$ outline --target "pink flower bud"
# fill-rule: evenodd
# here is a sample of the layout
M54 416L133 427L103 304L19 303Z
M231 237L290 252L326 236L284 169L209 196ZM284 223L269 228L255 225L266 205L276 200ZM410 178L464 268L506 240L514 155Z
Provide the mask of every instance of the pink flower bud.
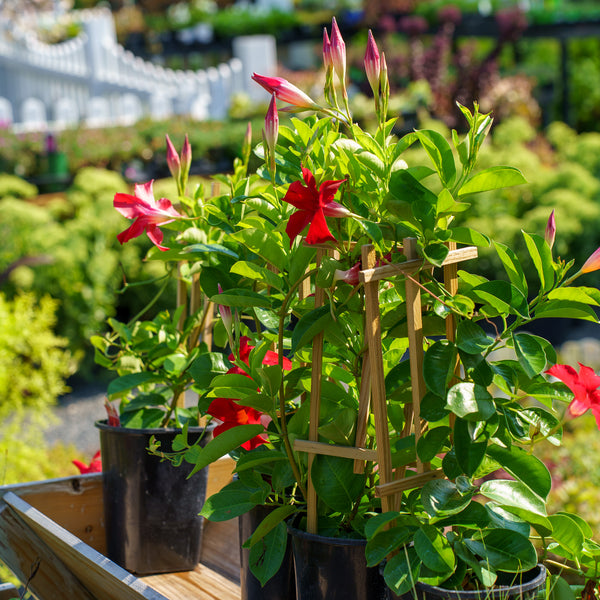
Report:
M229 336L231 336L232 332L232 327L233 321L231 309L229 306L225 306L219 304L218 307L221 318L224 326ZM218 292L219 294L223 293L222 287L218 283Z
M367 47L365 55L364 62L366 75L375 96L377 96L379 92L379 85L381 70L381 64L379 52L372 33L369 29Z
M344 271L339 269L335 270L333 281L343 281L348 284L354 286L359 284L359 273L361 269L361 265L360 262L355 264L352 268Z
M271 157L274 157L275 146L277 141L279 129L279 119L276 104L276 95L274 92L265 118L265 138Z
M187 176L191 165L192 158L192 154L191 147L189 141L188 136L186 133L184 142L181 153L181 163L183 171Z
M167 133L166 137L167 149L167 154L166 158L168 167L171 174L175 179L179 178L181 168L180 159Z
M331 52L334 69L339 77L340 81L345 82L346 66L346 46L338 27L335 17L333 17L332 20L331 47Z
M552 248L555 240L556 228L555 217L555 213L553 209L548 220L547 225L545 231L545 239L550 248Z
M275 94L280 100L301 108L318 108L318 105L307 95L298 88L283 78L277 77L266 77L253 72L252 79L260 85L271 94Z
M600 269L600 246L587 260L584 264L580 270L581 274L592 272Z
M332 56L331 43L329 39L328 33L326 27L323 30L323 60L326 71L333 67L333 63Z

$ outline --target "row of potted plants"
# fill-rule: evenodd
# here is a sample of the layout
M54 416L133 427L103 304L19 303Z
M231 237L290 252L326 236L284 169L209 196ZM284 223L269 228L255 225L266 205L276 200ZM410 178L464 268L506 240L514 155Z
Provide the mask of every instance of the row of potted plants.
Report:
M201 514L210 520L227 520L263 508L267 514L244 542L251 570L263 586L280 570L292 533L298 598L393 598L431 585L447 597L466 588L482 595L531 582L532 594L545 583L545 566L558 565L559 572L548 578L547 590L573 597L559 570L572 569L595 586L600 549L583 519L570 513L546 514L551 475L532 450L537 443L560 444L563 421L591 409L598 419L600 379L589 367L561 365L551 344L526 328L541 318L565 317L597 322L598 289L578 285L578 277L600 268L600 249L580 266L552 254L555 237L560 236L560 220L551 212L545 232L523 232L526 257L489 238L488 233L455 224L455 216L469 211L472 195L525 183L517 168L496 165L478 171L477 158L493 120L477 108L460 106L468 131L449 140L434 130L416 130L399 139L391 135L395 120L388 118L389 87L386 61L370 33L363 66L373 93L377 130L368 133L353 121L348 102L345 45L334 18L330 32L324 31L325 102L317 102L285 79L255 74L252 78L272 95L260 144L253 150L263 161L257 172L249 172L250 132L232 174L216 177L222 193L216 195L201 186L189 193L187 182L192 153L187 137L179 155L167 136L167 161L178 188L177 199L154 198L152 181L136 185L134 194L115 194L114 207L133 223L118 236L122 244L146 232L153 245L147 259L163 261L180 288L177 310L162 312L153 320L111 321L111 334L93 339L99 363L119 374L108 387L112 413L108 423L99 424L102 433L143 433L152 454L194 481L205 467L227 453L236 458L235 480L204 502ZM490 280L472 271L478 247L493 245L505 272ZM119 478L106 441L102 449L105 486ZM428 160L408 165L402 153L419 144ZM184 525L171 535L165 509L157 538L179 537ZM278 109L304 114L283 127L279 123ZM522 260L534 263L535 281L525 278ZM358 549L358 556L340 559L340 547ZM323 547L334 562L335 579L321 553ZM171 428L171 440L162 441L158 435L161 427Z

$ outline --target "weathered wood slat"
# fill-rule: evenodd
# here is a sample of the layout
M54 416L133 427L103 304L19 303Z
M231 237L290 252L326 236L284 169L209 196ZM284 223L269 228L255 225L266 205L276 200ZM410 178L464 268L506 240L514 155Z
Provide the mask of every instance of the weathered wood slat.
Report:
M56 557L81 584L83 589L90 590L90 597L99 600L166 600L164 596L80 540L13 493L5 494L3 500ZM62 597L81 598L77 595L64 595L64 589Z
M316 454L343 457L363 461L377 461L377 452L372 449L349 446L334 445L321 442L315 442L308 440L297 440L294 441L294 450Z

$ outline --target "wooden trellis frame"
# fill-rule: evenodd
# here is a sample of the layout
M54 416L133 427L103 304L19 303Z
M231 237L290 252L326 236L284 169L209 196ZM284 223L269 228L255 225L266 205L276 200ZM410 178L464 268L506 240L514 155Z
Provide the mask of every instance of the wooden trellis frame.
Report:
M419 272L427 263L417 256L415 238L405 238L403 242L403 252L406 257L406 262L376 266L377 257L373 245L366 245L361 248L362 269L358 277L364 285L365 303L365 329L367 349L363 362L356 431L355 446L341 446L318 442L323 348L323 333L318 334L313 341L309 440L295 440L294 450L308 453L307 513L307 532L317 534L317 497L310 475L312 464L316 453L355 459L355 472L363 472L365 461L377 462L380 481L375 493L381 498L383 511L398 509L402 491L423 486L427 481L443 477L442 470L432 470L429 464L422 463L417 454L415 475L405 476L405 467L394 470L392 466L383 364L379 291L380 282L393 276L406 275L406 296L410 367L412 383L412 402L405 407L406 423L402 435L407 436L414 432L416 445L424 430L424 424L420 416L420 403L425 394L423 375L423 335L421 293ZM453 296L457 290L457 266L459 262L477 257L477 249L471 246L457 249L455 243L450 243L448 255L443 263L444 286ZM376 450L364 448L368 419L372 411L375 425ZM447 339L455 340L455 321L451 314L446 320ZM315 308L324 305L324 290L315 285ZM317 251L317 267L326 254L333 255L333 250L322 246Z

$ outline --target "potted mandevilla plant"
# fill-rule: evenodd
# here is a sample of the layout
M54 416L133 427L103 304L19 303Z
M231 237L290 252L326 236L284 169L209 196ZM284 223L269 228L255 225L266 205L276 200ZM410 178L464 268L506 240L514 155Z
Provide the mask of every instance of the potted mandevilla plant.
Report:
M297 598L380 598L385 594L429 594L450 599L464 593L485 596L533 595L540 589L567 591L569 585L555 573L548 580L546 567L558 563L595 583L600 547L592 541L590 528L575 514L547 515L546 500L551 484L550 473L531 451L537 442L560 443L562 418L598 408L596 390L600 381L589 369L560 365L551 343L527 331L530 323L543 318L568 317L597 322L598 289L576 285L579 277L600 268L600 249L580 267L552 255L557 223L552 212L545 233L523 233L528 256L518 257L513 250L458 222L480 193L525 183L520 171L507 165L477 170L477 157L493 122L491 116L461 105L466 130L452 133L450 141L435 130L417 130L398 139L387 113L389 94L386 62L369 33L364 69L373 91L377 130L369 133L354 122L347 103L345 45L334 19L330 36L324 31L325 96L317 102L285 79L256 74L252 78L271 93L262 143L254 151L265 160L259 171L238 179L213 214L228 234L223 244L234 250L213 281L209 299L218 305L230 352L219 375L199 378L200 411L219 421L214 440L204 449L186 442L166 457L202 468L226 451L235 457L237 479L207 500L201 513L213 521L239 517L261 506L267 514L246 541L251 569L263 585L279 570L291 537L294 557ZM477 275L477 249L492 246L505 268L495 281ZM289 103L285 111L310 113L280 126L277 101ZM407 149L418 144L427 162L413 164ZM532 261L538 280L526 281L521 261Z

